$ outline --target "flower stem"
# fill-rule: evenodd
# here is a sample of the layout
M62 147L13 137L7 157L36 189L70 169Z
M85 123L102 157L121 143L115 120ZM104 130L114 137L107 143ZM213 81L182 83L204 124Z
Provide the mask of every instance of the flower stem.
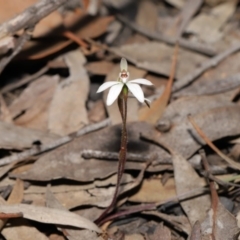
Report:
M122 177L124 172L126 160L127 150L127 130L126 126L127 114L127 103L128 93L128 89L124 87L121 93L118 98L118 107L121 115L122 121L122 130L121 143L121 147L119 153L118 171L117 174L117 181L115 191L113 197L113 198L110 204L95 222L96 223L100 225L101 225L101 222L104 218L112 209L116 203L120 185Z

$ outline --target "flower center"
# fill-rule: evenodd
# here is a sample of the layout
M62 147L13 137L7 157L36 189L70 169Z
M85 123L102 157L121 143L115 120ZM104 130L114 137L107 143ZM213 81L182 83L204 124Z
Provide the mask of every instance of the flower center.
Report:
M120 72L119 76L123 83L127 83L125 82L127 81L129 77L129 73L124 70Z

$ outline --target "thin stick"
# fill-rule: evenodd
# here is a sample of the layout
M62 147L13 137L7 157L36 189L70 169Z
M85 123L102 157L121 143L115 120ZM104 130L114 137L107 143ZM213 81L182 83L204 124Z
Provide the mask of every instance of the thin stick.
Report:
M17 41L16 46L12 53L8 56L7 56L1 60L0 65L0 75L4 69L8 64L22 49L25 43L31 38L32 32L27 30L19 37L19 39Z
M237 44L232 46L226 50L213 57L206 61L199 67L194 70L180 79L178 79L173 86L173 92L177 91L193 82L193 81L207 70L213 67L215 67L222 61L230 55L240 50L240 45L239 43Z
M14 155L0 159L0 166L2 166L11 163L15 161L22 161L30 157L50 150L56 148L73 140L74 138L102 128L107 126L111 124L111 123L110 119L107 119L95 124L92 124L81 129L77 132L73 134L60 138L51 144L39 146L40 147L30 149Z
M191 116L188 116L188 119L193 126L197 132L210 148L215 152L224 160L228 163L230 167L235 169L240 170L240 164L234 161L223 153L217 148L205 134L200 128Z
M4 23L0 25L0 39L8 35L12 35L22 29L30 28L34 27L36 23L37 23L42 19L58 8L62 5L68 1L66 0L42 0L26 9L21 13L15 17Z

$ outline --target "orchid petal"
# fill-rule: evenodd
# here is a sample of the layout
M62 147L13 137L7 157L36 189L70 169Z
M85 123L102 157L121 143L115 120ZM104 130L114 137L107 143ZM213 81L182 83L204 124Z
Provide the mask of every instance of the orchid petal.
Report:
M121 71L125 70L126 72L128 68L128 66L127 62L125 58L122 58L120 63L120 67Z
M128 82L135 83L146 85L153 85L149 80L140 78L139 79L135 79Z
M132 93L137 99L139 102L143 103L144 101L144 95L142 90L140 86L137 84L129 82L126 83L126 84L129 89Z
M110 105L116 100L120 93L124 85L121 83L119 83L119 84L112 86L109 91L107 99L107 103L108 107Z
M98 88L97 93L101 92L114 85L119 84L119 82L117 81L111 81L103 83L103 84Z

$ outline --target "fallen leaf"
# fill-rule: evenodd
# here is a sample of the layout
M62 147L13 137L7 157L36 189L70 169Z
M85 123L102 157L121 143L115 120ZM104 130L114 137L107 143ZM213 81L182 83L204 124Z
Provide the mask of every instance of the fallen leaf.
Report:
M6 227L2 230L2 234L6 239L11 240L19 239L30 240L34 239L43 240L48 240L49 238L45 235L39 231L26 220L24 219L13 219L15 220L11 220L11 225L10 225Z
M51 101L59 80L59 76L56 75L52 77L48 76L43 76L36 80L27 87L18 98L15 99L9 108L13 118L16 118L15 123L15 124L26 127L30 127L36 129L43 130L47 131L48 111ZM16 117L22 113L24 114L17 118Z
M129 44L121 46L115 49L125 57L133 62L137 67L145 69L161 75L169 76L171 72L171 64L172 60L171 55L172 57L174 47L168 45L163 43L152 41L147 42L139 44L137 43L133 44ZM176 78L178 79L184 76L190 72L206 60L209 58L191 51L183 49L179 49L178 58L182 60L178 64L176 72Z
M202 178L198 176L198 175L187 160L177 153L173 152L173 156L174 176L176 185L176 189L177 195L179 195L185 192L200 188L206 185L206 181ZM206 214L209 209L211 204L209 194L200 196L182 201L180 203L186 214L192 226L197 220L201 221L206 218Z
M152 202L159 202L170 199L174 197L176 197L175 182L173 178L169 179L165 185L162 184L160 179L145 179L136 193L129 198L129 201L136 202L144 203L145 202L151 203ZM154 194L151 193L155 192L154 193Z
M87 219L80 216L74 213L61 210L44 207L28 205L24 204L17 204L13 205L0 205L0 212L5 213L11 213L22 212L24 218L44 223L61 225L70 226L89 229L97 232L100 233L101 231L96 225Z
M220 202L218 202L216 214L216 219L215 230L214 235L217 240L228 240L235 239L238 234L240 230L237 225L237 222L235 217L228 211L226 209ZM201 225L203 240L205 240L210 239L207 237L210 237L212 232L213 224L212 220L213 210L211 209L208 214L208 216Z
M171 231L167 227L162 224L158 224L158 225L153 234L149 234L149 236L148 234L149 240L171 240Z
M240 119L240 109L238 105L234 106L230 106L215 108L209 110L192 116L195 120L198 125L203 131L208 133L208 138L212 141L228 136L235 136L240 133L238 133L238 127ZM174 150L181 154L184 158L188 158L203 145L206 143L199 137L196 131L191 125L187 119L185 119L182 122L172 127L171 131L161 135L159 138L159 140L169 146ZM181 139L181 141L178 140Z
M201 114L201 113L211 109L219 107L223 107L234 106L235 104L231 102L230 103L230 98L228 95L222 94L217 94L219 95L207 96L201 96L183 97L172 102L168 105L162 116L159 120L157 124L157 126L160 131L163 129L163 131L167 129L169 130L171 126L173 126L177 124L179 124L189 115Z
M162 219L168 223L174 226L178 231L182 231L188 234L190 233L190 231L191 227L189 222L186 216L184 215L177 216L165 214L158 211L144 211L144 214L155 216L160 218L161 219Z
M222 38L223 34L220 29L221 29L226 22L233 14L236 8L237 1L228 1L225 3L219 4L219 5L211 9L210 14L202 13L197 16L189 25L187 28L187 32L197 34L199 39L204 42L213 43Z
M96 232L93 232L89 230L85 230L66 228L62 228L62 231L66 237L70 240L74 240L95 239L102 239L102 238L97 236ZM59 209L67 211L58 201L55 197L51 191L49 187L47 187L46 192L46 206L50 208Z
M34 164L30 170L21 174L10 174L13 176L23 179L43 181L48 181L52 179L65 178L81 181L92 181L99 178L102 179L115 173L117 169L117 161L111 161L91 159L83 159L81 156L81 151L91 148L93 150L119 152L121 127L119 124L111 127L80 137L65 145L40 157ZM163 159L169 159L170 155L155 145L139 140L140 133L145 133L153 130L152 127L145 123L134 122L128 124L129 139L128 140L128 149L129 153L147 154L150 152L158 155L156 161L162 162ZM145 164L145 163L131 161L127 161L126 165L126 169L136 169L141 170ZM169 168L169 164L163 165L159 165L149 166L148 171L153 171L155 172L160 170Z
M54 134L50 134L37 130L29 129L18 126L13 125L8 123L0 122L0 130L2 134L1 133L0 142L0 148L9 149L19 149L19 150L32 147L33 143L39 141L43 144L45 145L49 144L60 137Z
M144 0L146 1L143 1L139 2L138 7L138 12L135 20L137 24L149 30L155 31L156 29L157 24L158 20L158 11L157 4L153 2Z
M51 103L49 111L49 117L48 126L50 131L58 134L64 136L78 130L86 124L88 123L87 114L86 110L85 105L87 99L89 88L89 79L83 65L86 61L79 49L78 49L68 53L64 57L69 68L70 76L66 79L60 83L56 90Z
M157 99L151 103L151 107L150 108L146 107L141 109L139 112L139 120L148 122L152 124L156 124L157 120L161 117L167 105L171 95L172 87L173 82L175 74L177 61L178 51L178 43L175 47L175 49L173 57L171 70L169 79L164 91L162 95Z
M106 75L111 71L114 66L115 65L111 62L106 61L102 60L104 61L90 62L85 65L86 70L92 74L99 75Z

